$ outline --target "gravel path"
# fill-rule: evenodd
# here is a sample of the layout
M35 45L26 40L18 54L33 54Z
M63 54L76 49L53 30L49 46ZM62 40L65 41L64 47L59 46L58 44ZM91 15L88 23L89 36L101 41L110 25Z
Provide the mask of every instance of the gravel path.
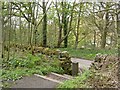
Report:
M75 58L71 58L71 61L74 62L78 62L79 64L79 68L84 68L88 69L92 63L93 61L83 59Z

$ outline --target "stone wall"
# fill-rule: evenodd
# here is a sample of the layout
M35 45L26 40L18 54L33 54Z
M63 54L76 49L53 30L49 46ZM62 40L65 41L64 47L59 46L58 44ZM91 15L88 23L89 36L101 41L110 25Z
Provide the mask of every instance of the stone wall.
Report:
M60 61L60 66L62 67L66 74L71 74L71 62L72 64L70 54L66 51L61 51L58 49L53 49L45 47L32 46L32 47L27 45L13 44L11 44L10 47L12 48L13 47L17 49L19 49L23 51L28 50L26 51L30 50L34 56L35 53L40 53L44 55L50 56L53 57L51 56L56 56Z

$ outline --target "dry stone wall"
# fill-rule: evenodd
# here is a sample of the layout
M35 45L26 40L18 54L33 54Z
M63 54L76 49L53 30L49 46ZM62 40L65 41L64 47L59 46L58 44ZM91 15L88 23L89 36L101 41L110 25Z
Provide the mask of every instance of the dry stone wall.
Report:
M22 51L28 50L32 51L33 56L35 53L40 53L44 55L50 56L53 57L51 56L56 56L60 61L60 67L62 67L66 74L71 74L71 62L72 64L70 54L66 51L61 51L58 49L52 49L45 47L32 46L32 47L27 45L13 44L11 44L10 47L13 47L14 45L15 48L22 49Z

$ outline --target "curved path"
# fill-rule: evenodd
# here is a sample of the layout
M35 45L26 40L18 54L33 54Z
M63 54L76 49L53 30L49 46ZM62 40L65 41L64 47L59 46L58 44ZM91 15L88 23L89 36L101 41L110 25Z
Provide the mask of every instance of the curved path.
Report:
M85 69L84 68L88 69L92 63L93 61L83 59L77 58L71 58L71 61L74 62L78 62L79 64L79 68Z

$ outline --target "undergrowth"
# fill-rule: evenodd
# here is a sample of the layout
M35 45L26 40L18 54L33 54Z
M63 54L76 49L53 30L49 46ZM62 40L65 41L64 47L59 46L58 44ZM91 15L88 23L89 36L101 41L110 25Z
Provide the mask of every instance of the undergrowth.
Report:
M82 75L78 76L71 80L68 80L63 83L57 86L59 87L56 88L61 88L65 90L72 88L89 88L89 84L88 86L86 82L88 78L91 74L89 70L85 70L85 71Z
M3 82L10 81L14 81L20 79L25 76L29 76L34 74L38 74L43 75L47 74L51 72L54 72L62 74L64 73L64 71L59 65L59 61L56 57L52 57L52 58L48 56L42 55L43 54L39 55L33 55L29 54L25 57L21 57L15 56L16 57L11 57L9 61L4 61L3 64L3 69L1 70L2 74L1 73L2 80Z

